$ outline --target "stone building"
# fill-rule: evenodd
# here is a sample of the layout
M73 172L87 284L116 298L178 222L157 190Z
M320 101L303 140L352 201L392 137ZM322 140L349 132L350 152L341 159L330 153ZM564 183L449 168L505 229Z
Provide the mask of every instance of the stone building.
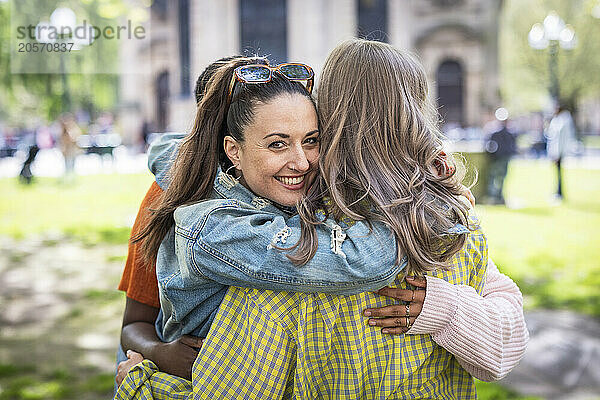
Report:
M224 56L241 53L267 55L276 62L301 61L313 66L317 76L329 51L340 41L353 36L385 41L398 47L412 50L419 56L425 67L431 84L433 97L437 100L446 123L456 126L480 126L498 104L498 26L502 0L170 0L154 0L151 11L150 45L141 46L133 42L124 43L121 49L121 62L125 65L139 65L140 74L124 75L121 81L121 124L124 132L132 132L124 141L131 143L137 139L143 122L150 122L157 131L190 129L195 109L193 90L196 77L211 62Z

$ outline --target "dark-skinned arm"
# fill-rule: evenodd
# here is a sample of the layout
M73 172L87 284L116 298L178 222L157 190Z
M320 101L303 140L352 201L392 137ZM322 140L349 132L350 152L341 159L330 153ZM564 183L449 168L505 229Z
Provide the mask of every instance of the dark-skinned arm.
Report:
M153 361L161 371L188 379L191 379L192 366L197 356L197 350L201 345L201 339L191 336L185 336L168 343L162 342L157 335L154 324L158 315L159 309L131 299L127 297L121 334L121 344L124 351L131 350L141 353L144 357Z
M163 371L189 379L191 372L191 367L196 355L195 347L199 347L198 339L185 337L170 343L164 343L158 339L155 329L155 322L159 312L158 285L156 279L155 262L148 262L143 256L140 242L133 243L129 242L128 255L125 268L119 289L127 293L126 306L123 318L121 337L121 343L124 351L133 350L154 361ZM132 229L131 237L137 236L147 222L149 215L148 210L159 197L162 191L157 184L153 183L146 194L141 204Z

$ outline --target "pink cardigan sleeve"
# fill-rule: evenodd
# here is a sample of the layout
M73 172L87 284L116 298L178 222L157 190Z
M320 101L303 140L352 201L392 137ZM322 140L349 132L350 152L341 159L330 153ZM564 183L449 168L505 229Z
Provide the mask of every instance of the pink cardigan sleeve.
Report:
M491 259L488 263L487 278L481 297L471 286L461 285L454 285L436 277L427 277L427 285L426 296L422 311L407 334L431 334L434 341L454 355L460 364L475 378L485 381L492 381L502 379L517 365L524 353L529 337L523 314L522 294L515 283L508 276L501 274Z

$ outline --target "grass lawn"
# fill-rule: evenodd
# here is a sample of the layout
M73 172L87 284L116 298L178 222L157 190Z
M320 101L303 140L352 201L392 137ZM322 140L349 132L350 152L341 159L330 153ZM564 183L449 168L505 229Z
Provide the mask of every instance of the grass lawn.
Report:
M502 271L512 277L519 285L526 297L526 308L565 308L600 317L600 236L597 232L600 222L600 170L568 169L564 171L565 199L561 204L552 204L549 199L555 188L555 170L547 160L516 160L511 163L505 187L507 202L517 204L517 208L511 209L501 206L478 206L478 212L489 241L490 255Z
M73 183L65 184L55 178L37 178L34 184L27 186L19 184L16 179L0 179L0 236L9 236L15 238L23 238L32 234L53 233L65 234L80 239L86 244L105 243L127 243L130 229L141 201L152 180L152 176L149 174L79 176Z
M583 139L584 145L585 143L586 148L592 149L600 149L600 135L586 135Z
M548 202L554 187L554 169L547 160L516 160L511 163L505 187L506 199L516 207L492 206L476 206L489 241L490 254L502 271L512 277L520 286L526 296L526 308L565 308L600 317L600 237L596 231L600 223L600 170L570 169L565 170L565 188L566 200L559 204ZM20 186L15 179L0 179L0 236L9 236L17 239L49 232L73 237L88 245L103 243L126 243L131 225L140 202L152 180L149 174L134 175L103 175L78 177L74 184L62 185L56 179L42 178L29 187ZM77 393L88 392L109 393L112 377L108 370L98 373L91 381L69 386L73 371L55 371L36 384L16 366L0 364L0 377L5 391L0 390L0 398L81 398ZM479 398L491 400L514 399L534 399L522 397L495 384L477 382ZM120 308L122 299L109 300ZM123 255L115 255L115 261L122 261ZM102 398L91 395L87 398Z

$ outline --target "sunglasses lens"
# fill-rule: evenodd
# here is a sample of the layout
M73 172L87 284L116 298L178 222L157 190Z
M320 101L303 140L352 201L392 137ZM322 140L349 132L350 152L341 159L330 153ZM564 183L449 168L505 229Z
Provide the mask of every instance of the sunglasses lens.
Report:
M260 82L269 80L270 76L270 68L263 66L249 66L241 68L238 72L239 77L247 82Z
M302 80L310 79L313 76L309 68L303 65L295 64L290 64L288 65L284 65L279 68L280 72L289 79Z

